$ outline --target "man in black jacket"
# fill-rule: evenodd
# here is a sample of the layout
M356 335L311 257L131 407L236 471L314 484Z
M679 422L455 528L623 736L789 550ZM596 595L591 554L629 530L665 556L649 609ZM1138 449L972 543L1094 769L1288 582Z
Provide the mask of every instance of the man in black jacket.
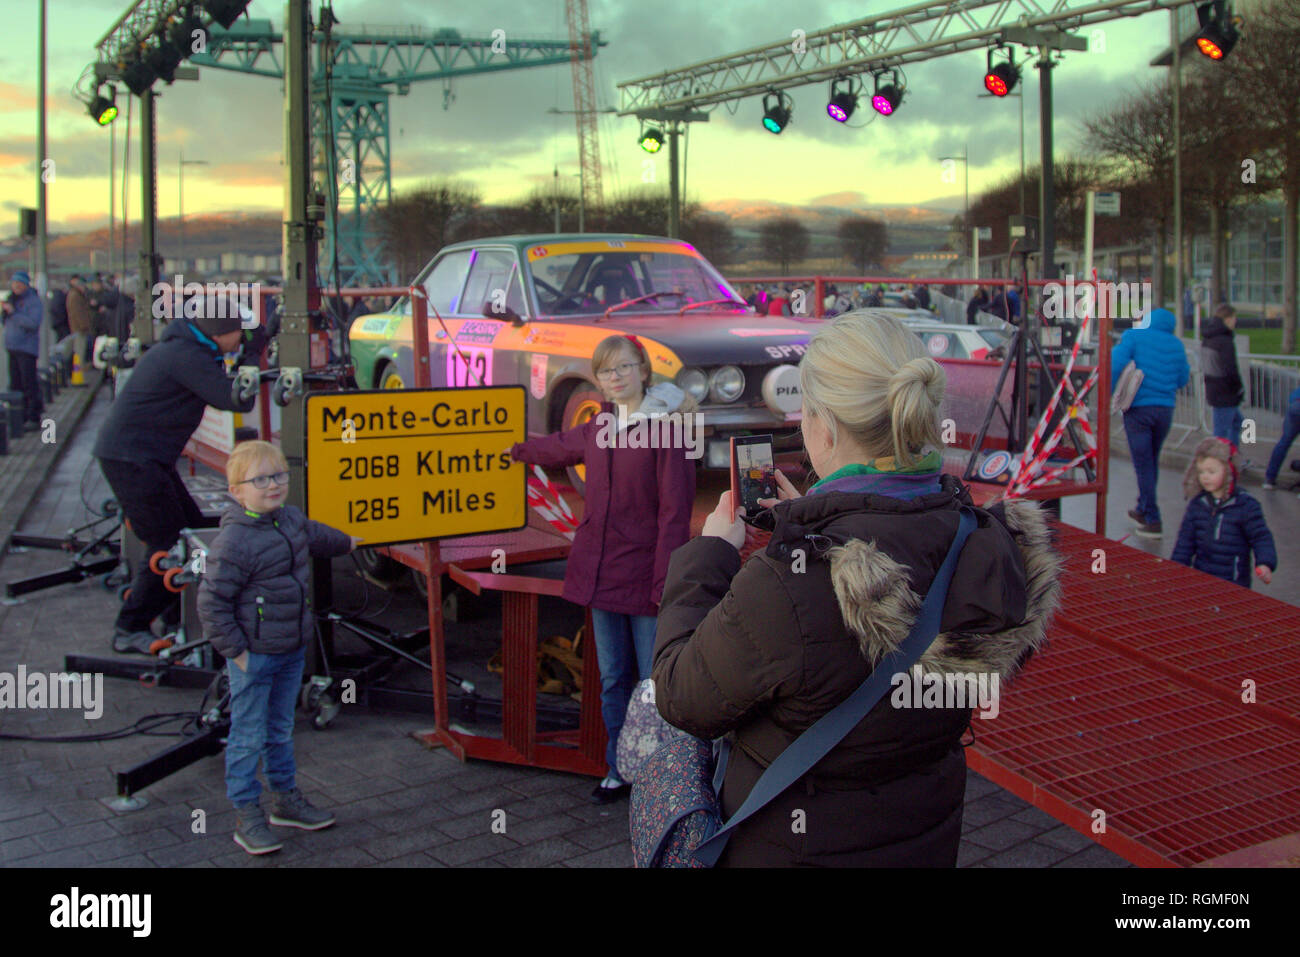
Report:
M176 462L209 405L218 409L243 412L251 411L255 400L236 401L221 357L238 348L242 336L241 321L234 302L218 306L216 298L207 298L200 318L178 317L167 326L159 343L147 350L116 397L92 451L134 533L147 545L147 555L172 548L182 528L200 525L203 516L176 471ZM143 563L136 570L129 595L116 618L113 646L116 652L150 653L149 647L156 639L150 629L152 621L176 599L164 586L162 578ZM254 362L261 342L250 349Z
M1238 366L1235 338L1236 314L1231 306L1225 303L1218 306L1202 333L1201 362L1207 403L1211 406L1214 435L1239 447L1243 418L1238 408L1244 397L1244 389Z

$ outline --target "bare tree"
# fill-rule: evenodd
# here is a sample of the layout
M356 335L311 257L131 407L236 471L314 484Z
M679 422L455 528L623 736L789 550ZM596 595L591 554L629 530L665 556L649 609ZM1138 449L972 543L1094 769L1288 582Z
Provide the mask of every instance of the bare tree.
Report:
M696 247L710 262L719 267L726 265L732 260L737 250L735 236L728 217L722 214L706 213L696 210L688 217L683 218L682 228L683 238Z
M670 197L667 188L643 187L628 190L607 200L599 218L587 217L588 229L597 228L609 232L637 233L662 236L667 234L668 229Z
M1164 263L1172 227L1173 135L1172 100L1167 82L1160 80L1146 85L1127 98L1119 107L1097 115L1084 123L1087 151L1104 164L1106 175L1113 181L1130 187L1121 190L1121 209L1127 219L1136 220L1155 240L1157 267L1154 271L1154 297L1156 302L1164 302Z
M565 183L558 189L550 184L539 184L525 197L492 209L481 217L485 230L481 235L498 235L540 233L550 233L555 231L557 205L559 210L560 231L571 230L576 232L580 199L578 185Z
M781 274L789 273L790 264L801 261L806 255L810 239L808 229L794 216L780 216L764 220L759 226L759 243L762 254L765 258L778 264Z
M1279 181L1283 199L1282 352L1293 353L1296 349L1297 313L1297 261L1300 257L1300 106L1300 5L1294 0L1262 0L1251 8L1249 34L1242 39L1224 64L1243 94L1235 109L1223 119L1226 126L1248 113L1251 123L1258 124L1257 155L1236 156L1242 190L1261 187L1249 171L1269 168Z
M444 246L459 239L471 237L475 231L475 219L480 209L481 199L478 189L469 184L450 181L437 181L424 184L392 199L388 206L379 208L375 214L380 240L389 259L397 265L399 275L409 279Z
M887 249L887 231L885 222L864 217L847 217L840 222L837 233L845 259L849 261L859 274L866 274L869 268L879 266Z

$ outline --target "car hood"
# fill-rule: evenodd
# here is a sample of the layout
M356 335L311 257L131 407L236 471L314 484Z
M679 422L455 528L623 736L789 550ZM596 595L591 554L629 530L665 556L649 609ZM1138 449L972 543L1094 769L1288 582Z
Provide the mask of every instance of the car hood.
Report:
M696 311L689 311L679 316L676 312L647 314L628 311L615 312L608 320L566 317L556 321L645 337L672 349L685 365L715 365L719 364L766 365L781 361L797 363L810 337L822 324L821 320ZM541 320L538 324L543 325L552 320Z

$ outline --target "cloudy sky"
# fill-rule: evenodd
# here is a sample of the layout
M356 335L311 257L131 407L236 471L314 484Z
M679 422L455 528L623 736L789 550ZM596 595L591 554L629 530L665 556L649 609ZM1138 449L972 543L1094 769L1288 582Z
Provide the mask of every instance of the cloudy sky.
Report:
M794 89L794 122L779 138L762 130L759 97L717 107L708 123L694 125L689 136L688 193L702 202L749 200L803 203L832 194L855 193L871 204L912 204L946 198L961 207L961 165L945 174L937 158L969 149L971 194L1014 171L1019 165L1019 100L982 98L983 54L969 53L908 67L908 98L893 117L879 118L865 101L848 129L825 117L825 84ZM455 82L453 101L444 109L442 83L426 82L391 100L394 188L450 175L477 185L488 203L519 198L554 175L577 176L574 117L546 112L573 107L570 68L564 65L469 77ZM209 164L185 169L185 213L282 208L282 91L278 81L203 68L200 82L158 87L159 215L177 215L179 156ZM590 23L608 42L594 61L600 106L618 105L616 83L789 37L796 28L809 32L903 6L901 0L865 3L842 0L806 0L798 5L752 0L590 0ZM80 228L108 221L110 133L95 126L71 91L78 77L95 58L95 44L127 7L127 0L48 0L50 28L48 51L48 155L56 162L48 196L51 229ZM1054 74L1058 154L1079 147L1082 120L1164 72L1147 64L1168 43L1168 13L1159 12L1087 30L1093 50L1070 54ZM0 47L0 237L15 233L18 207L35 205L37 3L6 4L6 27ZM458 29L463 36L567 37L563 0L479 0L474 5L407 0L335 0L342 31L363 25ZM651 161L636 147L637 121L605 115L600 130L606 194L637 186L648 176L667 182L667 151ZM1037 71L1024 71L1026 158L1034 163L1038 152ZM126 186L132 219L139 218L138 142L131 144L131 180ZM117 127L119 209L128 94L120 91ZM249 15L284 23L281 2L252 0Z

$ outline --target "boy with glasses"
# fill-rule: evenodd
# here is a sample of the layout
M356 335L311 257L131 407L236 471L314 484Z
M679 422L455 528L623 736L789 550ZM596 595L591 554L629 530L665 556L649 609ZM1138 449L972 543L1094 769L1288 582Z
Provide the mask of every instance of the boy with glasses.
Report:
M252 855L277 851L283 845L272 836L259 803L258 761L261 757L271 793L270 824L316 831L334 824L333 815L312 806L296 787L292 737L295 707L302 680L306 644L316 626L308 596L311 557L326 558L349 553L360 540L307 518L299 508L285 504L289 479L288 463L279 448L261 440L238 444L227 460L229 491L242 507L227 508L207 560L207 571L199 584L198 609L205 636L227 661L231 698L231 725L225 752L227 793L238 814L234 841Z

